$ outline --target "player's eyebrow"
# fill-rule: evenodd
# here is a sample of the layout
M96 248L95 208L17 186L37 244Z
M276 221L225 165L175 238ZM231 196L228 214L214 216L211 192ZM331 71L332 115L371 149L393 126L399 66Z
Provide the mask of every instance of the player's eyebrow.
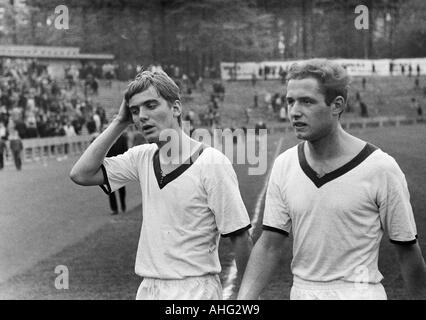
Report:
M315 98L310 96L303 96L296 98L300 100L304 99L315 100Z
M316 99L314 97L310 96L300 96L298 97L286 96L286 100L300 100L307 99L316 101Z
M152 103L158 103L158 100L154 99L150 99L145 101L144 102L131 105L128 107L131 108L145 106Z

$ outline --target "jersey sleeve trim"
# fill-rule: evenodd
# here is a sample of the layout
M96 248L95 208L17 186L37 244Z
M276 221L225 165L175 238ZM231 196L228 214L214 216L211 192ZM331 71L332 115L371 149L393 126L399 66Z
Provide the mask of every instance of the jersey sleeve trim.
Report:
M102 163L101 168L103 174L104 180L104 181L103 185L99 185L104 192L108 195L112 194L111 193L111 187L109 182L107 173L104 165Z
M230 237L236 236L239 235L248 230L252 227L251 224L248 225L242 228L235 231L228 233L220 235L225 238Z
M389 239L391 243L399 245L411 245L416 243L417 241L417 235L415 235L415 239L407 241L400 241Z
M289 236L289 232L286 231L278 228L272 227L266 225L262 225L262 229L265 230L275 232L282 234L286 236Z

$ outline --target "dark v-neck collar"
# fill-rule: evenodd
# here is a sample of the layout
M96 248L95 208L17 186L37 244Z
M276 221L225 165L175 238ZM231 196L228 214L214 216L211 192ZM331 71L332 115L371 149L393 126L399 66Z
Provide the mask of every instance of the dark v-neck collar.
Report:
M335 170L326 174L322 177L318 177L317 173L311 168L306 159L304 149L304 141L298 145L298 153L299 163L303 171L316 186L318 188L331 181L345 174L360 164L371 154L378 148L370 143L366 143L365 147L351 160L347 163Z
M188 160L177 168L163 177L159 158L159 148L155 151L153 159L153 166L156 179L160 189L164 188L166 185L176 179L188 169L196 160L200 156L204 150L206 146L202 144L199 149L192 154L189 159L189 164Z

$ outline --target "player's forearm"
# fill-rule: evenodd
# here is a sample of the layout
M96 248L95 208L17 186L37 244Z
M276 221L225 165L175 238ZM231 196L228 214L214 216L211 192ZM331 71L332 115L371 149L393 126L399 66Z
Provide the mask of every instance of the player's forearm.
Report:
M250 300L257 299L264 288L267 284L279 262L281 255L281 250L275 247L269 248L261 243L261 238L253 248L242 282L237 299L242 300Z
M117 120L113 120L106 130L99 135L88 147L74 166L71 171L70 175L71 179L77 183L84 184L84 182L94 176L100 169L102 163L109 149L126 128L128 124L124 124Z
M399 256L401 271L402 275L408 291L412 299L426 299L426 265L421 253L420 247L416 244L409 249L401 249L404 251L399 250Z
M248 232L247 231L240 235L235 237L231 239L231 240L233 244L233 249L235 253L236 259L235 258L238 271L238 273L241 278L244 274L250 255L252 248L252 242Z
M426 267L423 258L420 260L412 261L409 265L401 266L402 274L411 298L425 300L426 298Z

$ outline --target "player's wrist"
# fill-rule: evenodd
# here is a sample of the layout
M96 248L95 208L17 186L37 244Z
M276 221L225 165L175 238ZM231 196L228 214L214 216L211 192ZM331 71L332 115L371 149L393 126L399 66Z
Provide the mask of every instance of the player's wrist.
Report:
M127 126L131 124L131 121L119 115L118 115L111 121L116 125L126 128Z

